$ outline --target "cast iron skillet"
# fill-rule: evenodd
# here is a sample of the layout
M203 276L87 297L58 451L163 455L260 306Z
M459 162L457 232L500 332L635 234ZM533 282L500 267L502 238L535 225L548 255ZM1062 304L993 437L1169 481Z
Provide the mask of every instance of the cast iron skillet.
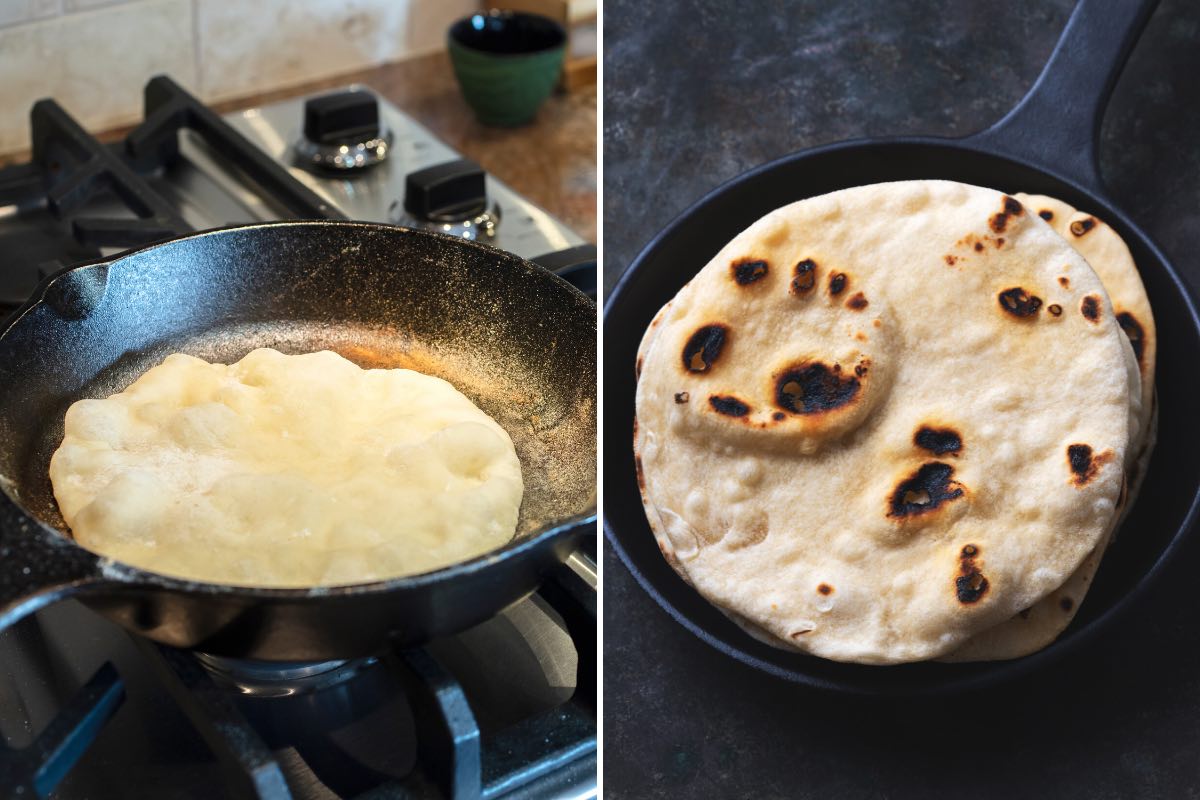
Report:
M961 140L910 137L839 143L791 155L751 171L718 188L679 217L640 253L607 301L605 313L605 529L608 540L639 582L672 617L715 648L769 674L817 688L869 694L918 694L978 687L1030 672L1100 634L1158 576L1192 526L1197 514L1200 463L1193 445L1200 437L1200 420L1194 412L1198 373L1186 367L1200 350L1200 324L1192 297L1171 265L1144 233L1104 194L1094 152L1103 108L1130 49L1155 6L1155 0L1080 0L1043 74L1020 104L992 128ZM852 186L905 179L948 179L1000 189L1054 195L1109 222L1129 244L1151 300L1160 334L1158 355L1160 436L1142 492L1071 627L1051 647L1015 661L960 665L929 663L884 667L840 664L772 648L751 638L693 591L665 564L644 517L635 478L631 444L635 388L634 363L640 338L656 311L731 238L765 213L796 200Z
M135 632L166 643L227 657L305 661L365 656L387 645L413 645L481 622L537 588L542 575L572 551L595 521L595 304L559 278L521 259L488 247L438 234L364 223L300 222L239 227L191 235L62 273L48 280L0 334L0 630L50 602L71 595ZM329 348L366 367L410 366L450 380L510 432L522 461L525 487L517 538L499 551L431 573L368 584L309 590L246 588L176 580L100 558L66 537L47 475L49 457L61 439L63 414L74 399L109 395L176 350L227 363L262 345L297 353Z

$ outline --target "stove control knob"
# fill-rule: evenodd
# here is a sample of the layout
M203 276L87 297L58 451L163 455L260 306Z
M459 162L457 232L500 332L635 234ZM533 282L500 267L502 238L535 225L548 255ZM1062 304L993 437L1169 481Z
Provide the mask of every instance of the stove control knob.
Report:
M360 89L349 89L311 98L305 102L303 134L295 147L301 162L312 167L335 170L353 170L373 166L386 158L392 139L391 133L381 123L377 98L371 92Z
M469 239L491 239L499 222L499 211L495 206L489 209L486 188L486 173L478 164L465 158L435 165L407 175L402 213L393 219L402 224L436 230Z

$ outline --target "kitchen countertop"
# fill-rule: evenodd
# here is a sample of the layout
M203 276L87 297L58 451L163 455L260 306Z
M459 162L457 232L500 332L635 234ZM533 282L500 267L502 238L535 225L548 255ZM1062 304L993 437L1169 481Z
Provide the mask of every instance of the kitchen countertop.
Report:
M597 106L595 85L582 86L570 92L557 91L542 105L533 123L515 128L491 128L478 123L460 93L447 54L440 52L256 95L213 104L213 109L222 114L353 83L364 83L415 118L450 146L478 163L488 172L559 219L588 241L596 242L596 142ZM129 127L100 132L98 137L109 142L127 134ZM0 164L29 158L26 153L0 157Z
M876 701L821 695L766 676L716 652L670 619L642 590L606 545L604 559L604 778L607 797L908 798L970 795L976 798L1200 798L1200 635L1189 567L1200 557L1196 536L1124 626L1109 631L1102 645L1026 681L954 700ZM744 0L733 14L717 0L652 4L610 0L605 5L605 286L609 289L648 239L706 192L749 168L799 149L843 139L888 134L962 135L984 128L1013 106L1040 72L1074 4L1069 0L1012 0L1001 7L939 0L909 2ZM1118 85L1104 123L1101 161L1112 195L1148 231L1194 288L1200 284L1200 55L1200 3L1164 0L1143 35Z

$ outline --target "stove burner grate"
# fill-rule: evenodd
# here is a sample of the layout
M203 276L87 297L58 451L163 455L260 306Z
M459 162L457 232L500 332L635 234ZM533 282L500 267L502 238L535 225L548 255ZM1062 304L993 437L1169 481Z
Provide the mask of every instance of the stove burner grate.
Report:
M124 685L111 663L105 663L76 694L29 746L19 749L10 749L0 740L0 785L13 797L46 798L86 751L124 700Z
M572 697L561 705L485 736L460 681L426 649L407 650L355 661L275 666L195 654L146 641L139 642L177 703L226 769L231 796L272 800L289 800L294 796L287 770L268 742L272 727L287 729L294 740L307 743L306 753L317 757L309 766L327 786L352 789L340 796L388 798L439 796L449 799L560 795L593 782L596 766L595 585L587 569L572 568L586 561L575 555L541 586L540 597L562 617L578 653L577 684ZM299 724L319 704L320 718L335 730L353 713L343 691L346 683L373 669L400 680L416 726L416 765L403 779L377 772L337 749L325 730L305 732ZM46 797L98 736L122 701L125 689L113 665L106 663L30 746L19 751L0 747L0 783L33 797ZM239 697L249 696L257 703L277 703L284 698L301 697L301 716L263 721Z
M0 316L23 303L40 281L63 268L102 258L101 249L143 246L193 231L174 202L156 190L148 179L165 171L179 159L179 133L185 129L196 135L210 151L236 170L292 219L346 219L343 215L170 78L161 75L149 81L144 90L145 118L121 143L104 144L86 132L57 102L49 99L38 101L31 111L32 162L0 169L0 214L5 252L23 255L0 265Z

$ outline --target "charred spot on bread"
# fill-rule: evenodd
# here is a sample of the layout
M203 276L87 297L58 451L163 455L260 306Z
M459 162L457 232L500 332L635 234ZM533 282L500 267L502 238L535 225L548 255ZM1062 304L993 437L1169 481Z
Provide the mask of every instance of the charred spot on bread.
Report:
M1084 488L1096 475L1102 466L1113 459L1113 453L1110 449L1096 455L1091 446L1086 444L1070 444L1067 449L1067 460L1072 477L1071 479L1075 486Z
M1070 232L1077 237L1083 236L1092 230L1097 225L1097 220L1093 217L1087 217L1072 222L1069 227Z
M814 414L835 410L852 402L861 388L860 376L843 375L840 365L835 364L832 368L822 362L802 362L779 372L775 378L775 403L784 410L796 414Z
M1099 321L1100 315L1100 302L1098 297L1094 295L1087 295L1082 299L1080 309L1083 316L1090 322L1095 323Z
M794 274L790 286L790 293L798 295L808 295L816 285L817 275L817 263L810 258L806 258L797 263L794 268Z
M731 265L731 269L734 280L739 286L746 286L757 282L768 274L769 266L767 260L751 258L744 258L734 261Z
M1143 365L1143 360L1145 345L1145 336L1143 327L1134 315L1126 310L1117 314L1117 321L1129 340L1139 366Z
M889 510L887 516L900 519L927 514L964 495L964 490L961 484L953 480L954 467L949 464L934 461L923 464L915 473L900 481L894 489L889 499Z
M836 272L830 275L829 284L829 292L831 296L837 296L845 289L848 283L848 278L845 273Z
M1092 459L1093 449L1087 444L1074 444L1067 447L1068 460L1071 472L1076 476L1074 481L1078 484L1085 483L1091 478L1089 474L1092 469Z
M989 588L989 581L978 568L974 568L956 577L955 588L957 599L964 604L972 604L978 602Z
M916 446L935 455L954 454L960 453L962 449L962 439L958 432L950 428L937 428L923 425L915 432L913 441Z
M1042 300L1038 297L1031 294L1021 287L1012 287L999 293L998 300L1001 309L1015 317L1024 319L1035 316L1042 305Z
M1020 216L1024 213L1022 204L1015 199L1006 195L1003 198L1001 211L995 214L989 219L988 224L992 231L998 234L1002 233L1006 230L1010 218Z
M863 292L858 292L850 297L846 303L847 307L853 310L858 311L865 309L869 304Z
M728 336L728 327L722 324L709 324L697 329L688 340L683 349L682 358L684 369L689 372L696 373L701 373L709 371L720 356Z
M976 560L981 550L976 545L968 544L962 548L959 558L959 572L955 579L955 594L960 603L967 604L973 604L982 598L989 588L989 582L982 572Z
M710 395L709 400L710 406L718 413L728 416L739 418L747 416L751 410L749 405L735 397L728 395Z

